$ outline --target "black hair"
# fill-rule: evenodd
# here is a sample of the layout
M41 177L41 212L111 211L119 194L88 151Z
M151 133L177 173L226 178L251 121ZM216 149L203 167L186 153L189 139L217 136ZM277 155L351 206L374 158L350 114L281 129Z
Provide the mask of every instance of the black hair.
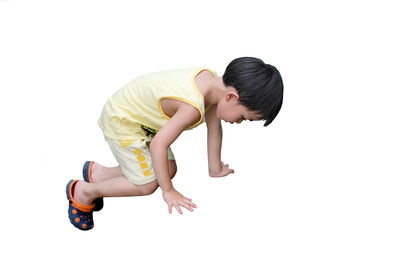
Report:
M260 59L252 57L242 57L233 60L227 67L223 75L223 81L226 86L232 86L238 91L240 103L250 109L260 114L265 122L264 126L269 125L275 118L281 109L283 98L283 84L281 76L276 67L265 63Z

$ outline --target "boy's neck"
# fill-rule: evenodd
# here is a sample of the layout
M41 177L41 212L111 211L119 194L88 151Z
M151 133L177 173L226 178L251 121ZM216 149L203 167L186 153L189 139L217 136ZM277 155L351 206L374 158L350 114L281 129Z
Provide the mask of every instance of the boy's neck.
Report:
M227 91L228 93L228 89L225 85L222 79L222 77L211 77L203 80L203 87L204 87L202 91L205 101L205 105L208 107L218 104L218 101L223 97Z

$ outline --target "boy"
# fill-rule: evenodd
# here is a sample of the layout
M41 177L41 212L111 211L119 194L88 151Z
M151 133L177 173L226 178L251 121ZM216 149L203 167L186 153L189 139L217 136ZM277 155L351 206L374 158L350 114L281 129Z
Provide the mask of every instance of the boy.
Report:
M222 177L234 172L228 165L223 163L220 158L222 138L221 120L231 123L240 123L245 120L265 120L264 127L272 122L281 108L283 96L283 84L279 71L273 66L266 64L260 59L249 57L242 57L232 61L227 67L223 77L218 77L215 72L206 68L194 68L153 73L141 76L116 92L106 103L98 122L113 153L119 164L118 167L108 168L92 161L84 163L83 172L84 180L71 180L67 185L67 197L69 201L69 217L72 224L79 229L86 230L93 228L93 212L102 209L104 197L139 196L152 194L160 186L170 214L173 206L182 215L182 206L192 212L197 205L174 189L171 180L175 175L177 168L170 146L184 130L196 127L205 120L208 132L208 154L209 176L214 177Z

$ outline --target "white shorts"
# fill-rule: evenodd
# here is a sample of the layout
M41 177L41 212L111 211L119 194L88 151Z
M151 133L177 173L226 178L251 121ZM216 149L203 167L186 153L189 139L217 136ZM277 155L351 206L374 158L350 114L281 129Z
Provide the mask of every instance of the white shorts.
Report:
M156 180L156 177L152 165L151 157L149 149L150 142L146 142L145 140L120 140L108 138L105 138L109 145L112 152L114 156L119 164L124 175L128 178L131 183L138 185L143 185L152 182ZM175 160L174 154L169 146L168 151L168 160Z

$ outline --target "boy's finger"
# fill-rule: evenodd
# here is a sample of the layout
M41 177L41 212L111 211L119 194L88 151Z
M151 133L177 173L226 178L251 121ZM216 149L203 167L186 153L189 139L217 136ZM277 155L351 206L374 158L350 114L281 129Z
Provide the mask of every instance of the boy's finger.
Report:
M191 203L192 199L188 198L185 197L184 201L191 206L195 208L197 208L197 207L192 201Z
M183 213L182 210L181 210L179 205L174 205L174 206L179 213L182 214Z
M168 204L168 209L169 213L172 213L172 205L170 204Z
M193 211L193 208L188 204L183 202L179 205L186 208L187 210L192 211Z
M188 203L194 208L198 208L197 207L193 202L189 201Z

